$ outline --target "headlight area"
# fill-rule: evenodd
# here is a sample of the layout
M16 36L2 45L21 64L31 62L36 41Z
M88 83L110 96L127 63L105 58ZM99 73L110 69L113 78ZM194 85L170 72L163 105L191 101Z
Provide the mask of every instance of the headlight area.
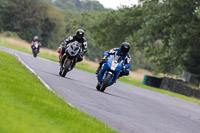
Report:
M109 68L113 71L115 71L115 70L118 65L119 64L113 61L111 65L111 68Z

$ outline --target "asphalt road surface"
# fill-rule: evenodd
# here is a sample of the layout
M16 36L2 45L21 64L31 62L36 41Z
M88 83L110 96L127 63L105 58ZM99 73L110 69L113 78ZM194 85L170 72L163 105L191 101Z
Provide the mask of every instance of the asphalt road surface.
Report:
M93 116L107 124L112 128L119 132L126 133L200 133L200 106L196 104L189 102L176 98L163 94L141 88L133 86L120 82L118 82L105 90L105 93L102 93L96 90L97 79L95 74L90 73L75 69L68 73L65 78L59 76L59 64L45 59L39 58L33 58L33 56L25 53L12 50L2 47L0 47L0 51L1 50L11 53L11 54L15 53L30 67L50 86L55 93L56 93L66 101L74 106L80 110L92 116Z

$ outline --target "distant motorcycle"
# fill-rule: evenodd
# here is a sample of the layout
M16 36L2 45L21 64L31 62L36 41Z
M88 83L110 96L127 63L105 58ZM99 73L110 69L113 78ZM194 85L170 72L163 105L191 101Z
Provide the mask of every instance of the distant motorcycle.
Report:
M36 55L40 52L39 51L40 46L38 42L34 42L34 44L32 46L33 56L36 57L38 56Z
M114 55L110 55L110 56L107 61L102 67L100 71L97 76L98 82L96 88L99 91L104 92L106 88L116 82L117 79L123 67L123 62L125 61L123 61L121 56Z
M63 55L62 60L61 58L61 62L62 66L60 66L60 70L59 75L63 77L65 77L65 76L67 73L68 72L72 70L75 65L77 61L77 58L81 50L80 45L77 41L73 41L75 42L72 42L68 44L64 54Z

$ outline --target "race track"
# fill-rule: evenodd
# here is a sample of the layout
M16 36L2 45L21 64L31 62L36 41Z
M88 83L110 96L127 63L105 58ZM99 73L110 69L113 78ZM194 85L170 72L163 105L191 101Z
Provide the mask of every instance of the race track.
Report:
M118 82L114 85L106 89L104 94L96 90L97 79L95 74L90 73L75 69L68 73L65 78L59 76L59 64L42 58L33 58L33 56L25 53L13 50L0 46L0 50L8 52L12 54L16 53L27 65L31 68L50 86L52 90L69 103L80 110L88 114L93 116L107 124L112 128L120 132L125 133L200 133L200 106L196 104L192 103L176 98L163 94L141 88L133 86L120 82Z

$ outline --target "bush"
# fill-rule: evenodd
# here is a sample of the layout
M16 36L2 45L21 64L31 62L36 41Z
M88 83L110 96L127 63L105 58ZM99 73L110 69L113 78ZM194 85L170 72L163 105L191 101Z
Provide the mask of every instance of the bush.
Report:
M4 32L2 32L1 35L4 36L8 37L19 38L18 34L16 32L6 31Z

